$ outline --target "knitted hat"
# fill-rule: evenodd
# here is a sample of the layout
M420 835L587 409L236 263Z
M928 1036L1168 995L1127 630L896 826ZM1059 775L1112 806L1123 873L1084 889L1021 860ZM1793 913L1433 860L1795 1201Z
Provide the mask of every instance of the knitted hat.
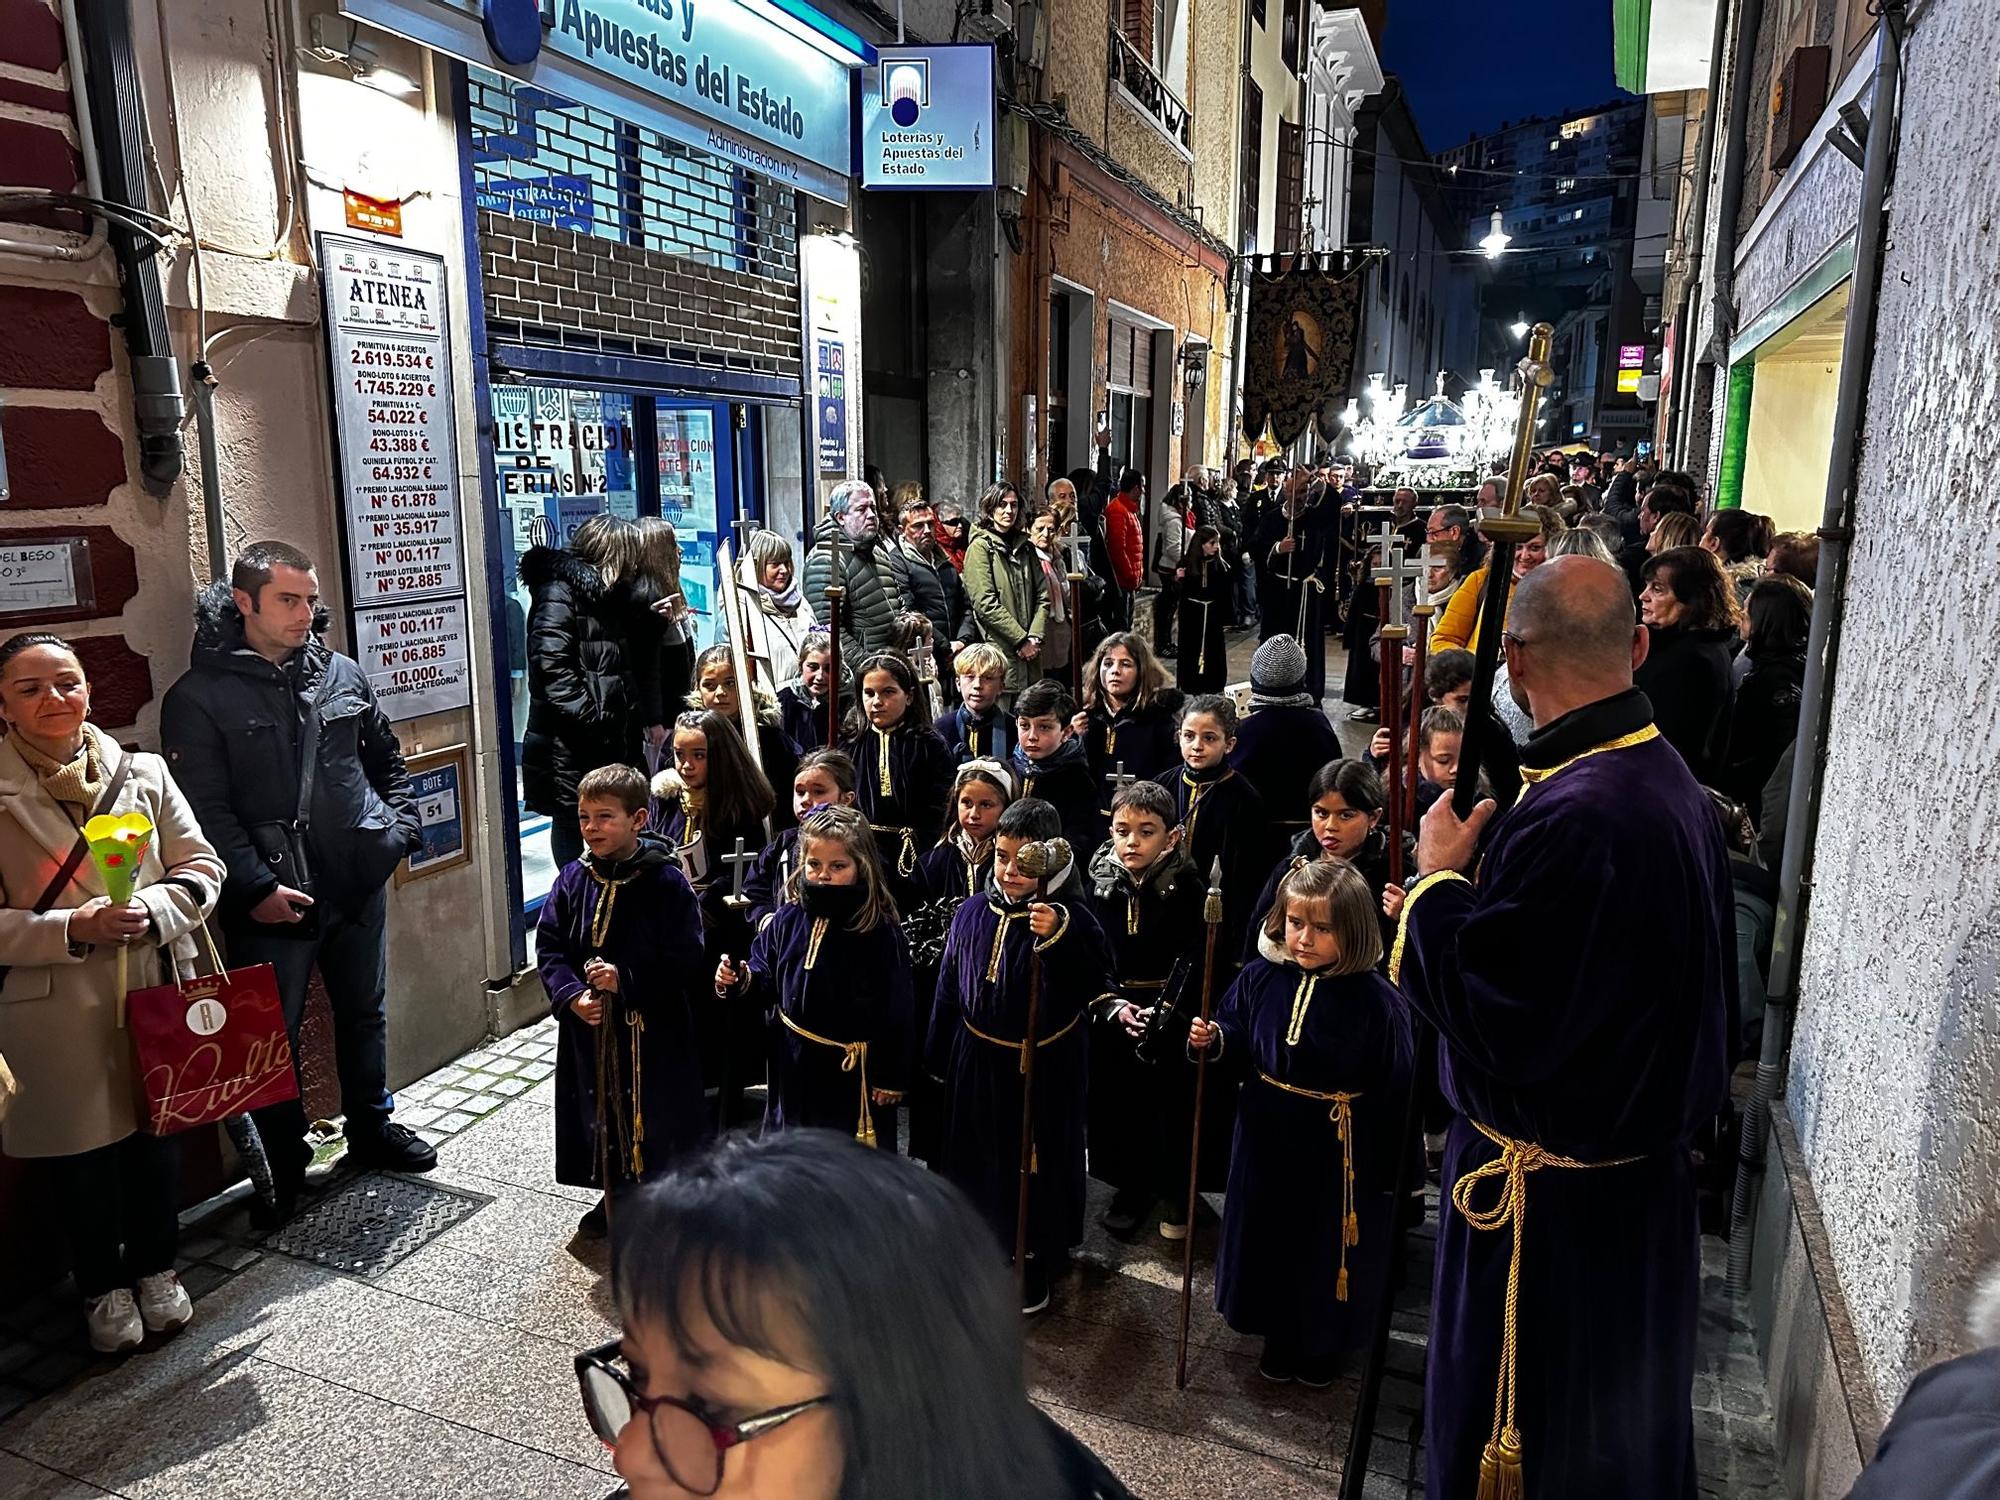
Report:
M1314 700L1304 691L1307 668L1306 657L1297 639L1289 634L1281 634L1264 641L1253 654L1250 675L1252 708L1279 706L1311 706Z

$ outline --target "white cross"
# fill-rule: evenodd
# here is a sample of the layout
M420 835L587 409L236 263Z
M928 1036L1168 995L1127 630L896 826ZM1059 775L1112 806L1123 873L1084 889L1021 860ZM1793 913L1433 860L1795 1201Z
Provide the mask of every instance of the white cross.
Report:
M1390 617L1382 623L1398 629L1408 626L1403 587L1404 583L1424 578L1424 570L1406 561L1400 542L1388 547L1384 562L1378 564L1374 575L1378 584L1388 582L1390 594Z
M732 853L722 856L722 862L732 866L732 892L726 899L726 904L733 906L748 905L748 898L743 895L745 870L757 857L756 853L746 852L746 841L738 836Z

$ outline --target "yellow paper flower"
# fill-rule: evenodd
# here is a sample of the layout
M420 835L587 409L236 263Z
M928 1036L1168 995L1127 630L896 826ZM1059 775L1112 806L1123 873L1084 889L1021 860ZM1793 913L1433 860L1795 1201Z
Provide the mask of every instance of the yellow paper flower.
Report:
M139 867L150 847L155 831L153 823L145 814L135 811L117 815L98 815L87 821L82 830L94 864L104 882L108 897L121 904L131 899Z

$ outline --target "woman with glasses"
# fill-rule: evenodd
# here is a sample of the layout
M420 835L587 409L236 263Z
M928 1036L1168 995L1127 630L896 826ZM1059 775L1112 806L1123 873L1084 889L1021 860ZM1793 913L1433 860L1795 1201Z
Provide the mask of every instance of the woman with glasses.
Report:
M869 1149L834 1132L807 1130L720 1141L619 1205L612 1258L624 1339L576 1357L585 1411L635 1500L699 1495L738 1500L926 1500L962 1496L993 1500L1130 1500L1129 1493L1090 1452L1028 1403L1015 1291L986 1224L956 1189L902 1157Z

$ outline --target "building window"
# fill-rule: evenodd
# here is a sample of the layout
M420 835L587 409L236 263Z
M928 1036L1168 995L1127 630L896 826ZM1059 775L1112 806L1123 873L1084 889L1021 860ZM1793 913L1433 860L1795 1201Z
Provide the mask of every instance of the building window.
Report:
M1251 0L1251 16L1256 25L1261 28L1267 26L1267 0Z
M1286 66L1294 75L1303 76L1305 71L1303 40L1305 28L1305 0L1285 0L1282 25L1281 50Z
M1145 472L1152 445L1152 371L1153 331L1123 321L1114 316L1109 319L1110 336L1107 367L1107 393L1110 421L1110 454L1114 469L1129 467Z
M1305 196L1303 130L1301 125L1282 120L1278 123L1277 206L1277 223L1273 247L1284 252L1297 252L1303 248L1303 208Z

